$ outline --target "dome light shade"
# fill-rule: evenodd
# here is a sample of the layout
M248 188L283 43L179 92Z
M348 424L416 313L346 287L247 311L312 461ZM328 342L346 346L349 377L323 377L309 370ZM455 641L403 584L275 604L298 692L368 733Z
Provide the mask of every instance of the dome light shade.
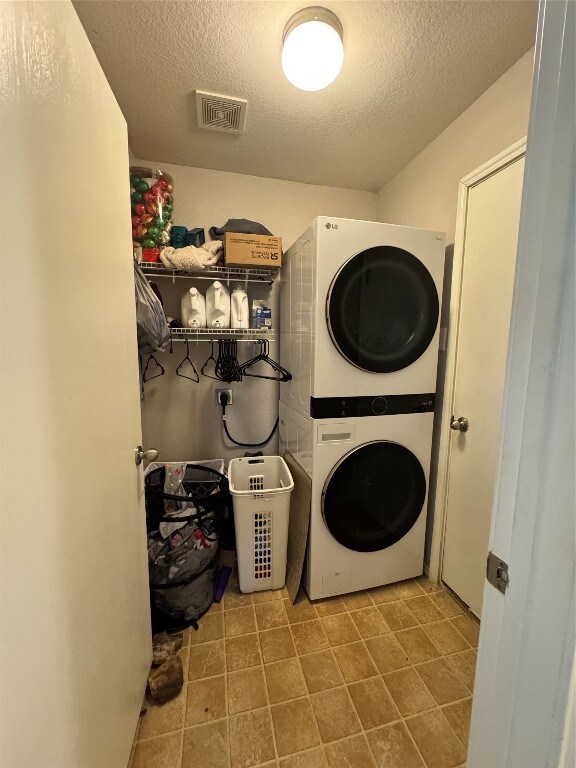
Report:
M327 9L319 7L310 7L299 11L291 17L284 30L282 57L282 68L288 80L299 89L307 91L317 91L326 87L336 79L342 67L344 56L342 26L337 16Z

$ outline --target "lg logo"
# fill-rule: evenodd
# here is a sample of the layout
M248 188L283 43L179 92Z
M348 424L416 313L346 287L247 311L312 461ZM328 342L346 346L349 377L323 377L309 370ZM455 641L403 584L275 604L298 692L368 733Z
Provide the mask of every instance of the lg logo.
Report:
M326 223L325 227L327 228L325 229L333 229L337 230L338 228L338 224L336 224Z

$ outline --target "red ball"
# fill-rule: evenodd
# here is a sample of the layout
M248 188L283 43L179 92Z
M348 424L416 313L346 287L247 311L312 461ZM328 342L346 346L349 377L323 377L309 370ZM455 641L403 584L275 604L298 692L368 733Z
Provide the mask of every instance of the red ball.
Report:
M131 217L133 226L137 226L140 220L139 216L135 216L137 215Z
M140 203L136 204L134 209L136 214L138 214L138 216L140 216L145 213L146 213L146 208L144 204L143 203Z
M146 213L140 217L139 222L146 226L147 226L152 222L153 218L150 214Z
M136 228L132 228L132 234L133 240L136 240L138 237L137 229Z
M144 193L143 198L145 202L152 202L155 200L156 196L154 192L152 191L148 191Z
M158 205L154 202L150 202L146 204L146 208L145 209L149 214L156 215L158 214Z

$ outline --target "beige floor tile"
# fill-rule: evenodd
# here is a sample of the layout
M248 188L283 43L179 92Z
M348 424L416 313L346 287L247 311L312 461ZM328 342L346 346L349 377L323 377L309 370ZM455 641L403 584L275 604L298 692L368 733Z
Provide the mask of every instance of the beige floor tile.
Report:
M132 760L132 768L180 768L180 757L182 738L182 732L161 736L137 743Z
M387 633L391 631L382 614L377 607L373 606L351 612L350 615L362 637L368 638Z
M393 585L387 585L378 587L368 590L372 600L377 605L384 604L389 602L398 601L400 597Z
M151 700L147 701L147 709L145 714L140 718L138 735L138 739L146 739L183 728L186 703L186 684L185 684L179 696L163 705L159 706L153 703Z
M314 693L336 687L343 684L343 679L338 665L331 650L326 650L300 657L300 661L308 689L310 693Z
M288 624L288 619L283 600L273 600L255 606L256 619L259 631L274 629Z
M445 659L438 659L418 666L417 671L424 681L438 703L442 705L462 699L469 695L469 691L462 681L458 678L455 672L450 666Z
M344 612L347 610L345 605L341 597L334 597L314 602L317 612L320 617L325 616L332 615Z
M418 626L419 622L403 601L397 601L379 605L379 609L388 624L392 630L396 631L413 627Z
M324 744L355 734L362 729L346 688L341 687L313 694L310 698L322 740Z
M470 698L463 701L454 703L442 708L442 711L450 723L452 727L466 748L468 744L472 703L472 699Z
M190 645L190 633L195 631L190 627L177 634L181 634L183 639L183 642L182 647L184 648Z
M280 600L284 598L283 593L281 589L276 590L266 590L255 592L253 594L253 600L254 604L258 604L266 602L273 600Z
M349 644L335 647L333 651L343 676L346 683L350 683L377 675L378 671L363 642L360 641Z
M374 604L369 595L368 591L365 590L347 594L342 597L344 604L349 611L356 610L373 606Z
M360 635L353 621L348 613L334 615L323 617L321 621L330 643L333 646L349 643L360 639Z
M184 731L182 759L182 768L228 768L228 729L225 719L217 722L194 727Z
M459 633L448 619L424 625L423 628L436 646L443 654L449 654L464 650L470 647L468 643L460 633Z
M376 764L373 757L365 737L363 734L332 744L325 746L325 752L329 768L376 768Z
M290 756L279 761L280 768L328 768L328 764L322 747L317 747L309 751Z
M476 664L477 653L474 649L470 649L445 657L461 679L471 691L474 689L474 683Z
M314 619L318 617L317 610L313 603L311 603L305 593L299 593L294 604L290 604L290 600L284 600L284 604L288 618L290 623L296 623Z
M281 757L319 745L320 739L310 702L306 697L271 706L271 711L278 755Z
M421 595L423 596L405 599L405 603L421 624L427 623L445 618L444 614L439 609L428 595Z
M348 689L360 720L364 729L371 729L392 722L400 717L397 709L388 691L380 677L375 677L348 685Z
M292 632L297 652L300 655L317 651L329 647L329 642L320 619L308 621L292 625Z
M190 654L190 646L180 649L178 654L182 661L184 677L184 681L188 679L189 662Z
M464 615L451 619L451 622L456 629L460 632L472 647L476 648L478 645L479 633L480 629L478 624L469 617Z
M436 706L436 701L414 668L409 668L386 674L383 679L401 715L407 717L420 713Z
M255 619L254 606L248 606L242 608L232 609L224 612L224 617L225 637L231 637L251 633L256 631L256 623Z
M266 691L263 668L259 666L228 674L227 681L228 713L231 715L266 706L268 703L266 695Z
M395 583L394 586L397 592L402 599L419 596L425 593L424 591L416 579L410 579L404 581Z
M397 639L400 643L413 664L424 662L441 656L440 652L420 626L396 632Z
M185 726L196 725L226 717L225 677L223 676L210 678L188 683L187 692L187 700L185 722Z
M259 665L261 662L260 648L257 634L254 633L225 639L226 668L228 672L238 671L242 669Z
M263 659L265 663L269 663L292 657L296 655L296 651L292 637L292 633L288 627L281 627L281 628L260 632L258 635L262 652Z
M224 648L224 640L217 640L219 641L208 642L193 648L190 657L188 672L188 680L196 680L222 674L225 672Z
M268 709L259 709L231 717L229 721L229 729L231 768L249 768L275 759L274 742L270 717Z
M404 723L400 722L371 731L366 735L377 764L378 768L425 768L423 763Z
M464 614L464 610L458 603L445 589L430 596L431 599L443 614L446 618L452 618Z
M217 613L223 610L223 602L222 599L219 603L217 602L213 602L209 608L205 615L210 615L216 613Z
M195 645L224 638L223 621L223 612L213 614L204 616L199 622L199 629L196 631L191 628L189 631L190 645Z
M466 751L442 711L436 709L413 718L405 722L424 759L428 768L454 768L466 760Z
M299 658L291 658L265 665L264 669L265 673L268 692L271 704L275 704L306 695L308 692L300 664Z
M437 584L428 578L428 577L424 575L416 578L415 580L426 593L429 594L439 592L444 589L442 584Z
M398 669L409 666L410 662L408 657L396 638L392 632L388 634L365 640L365 643L380 673L386 673Z
M252 594L246 594L241 592L238 586L229 586L226 591L223 598L223 609L228 610L247 606L251 605L253 601Z

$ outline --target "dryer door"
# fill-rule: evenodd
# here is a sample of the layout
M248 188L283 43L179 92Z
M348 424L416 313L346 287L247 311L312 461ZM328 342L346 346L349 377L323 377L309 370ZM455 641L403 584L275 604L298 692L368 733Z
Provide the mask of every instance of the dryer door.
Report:
M342 356L355 366L368 372L383 373L400 370L414 363L428 347L435 333L439 312L439 302L434 280L422 262L409 252L393 246L377 246L358 253L345 263L334 278L327 297L326 311L328 328L333 341Z
M330 532L339 543L351 550L363 552L379 551L391 546L404 537L416 522L422 510L426 494L426 482L424 470L416 457L404 446L388 441L378 441L361 445L345 455L333 469L326 481L322 495L322 509L325 522Z

